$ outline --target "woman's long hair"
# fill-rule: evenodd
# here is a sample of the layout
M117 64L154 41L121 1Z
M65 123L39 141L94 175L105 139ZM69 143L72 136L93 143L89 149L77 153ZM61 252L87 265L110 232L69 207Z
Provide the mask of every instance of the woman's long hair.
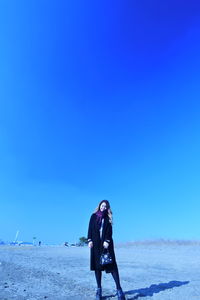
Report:
M110 209L110 204L108 200L101 200L101 201L98 205L94 212L95 213L100 210L100 207L103 202L107 203L106 204L107 213L108 213L109 222L113 225L113 216L111 208Z

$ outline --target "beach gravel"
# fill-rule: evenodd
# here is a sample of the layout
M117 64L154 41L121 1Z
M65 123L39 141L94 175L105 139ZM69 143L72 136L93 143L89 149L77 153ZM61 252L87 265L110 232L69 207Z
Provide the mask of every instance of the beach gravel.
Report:
M28 246L5 246L0 246L0 300L67 300L72 299L74 300L95 299L95 294L96 284L93 272L89 270L89 248L83 247L45 246L40 247ZM200 270L199 266L200 256L200 243L147 243L130 243L117 245L115 249L122 286L127 299L138 300L200 300ZM103 272L102 280L103 294L103 299L117 300L115 286L112 276Z

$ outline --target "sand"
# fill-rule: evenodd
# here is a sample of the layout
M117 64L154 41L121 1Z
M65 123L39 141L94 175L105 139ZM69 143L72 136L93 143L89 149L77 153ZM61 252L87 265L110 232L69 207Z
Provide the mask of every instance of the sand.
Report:
M75 299L73 300L95 299L95 294L96 284L93 272L89 270L89 247L40 246L0 246L0 300L40 300L44 299L51 300L62 300ZM127 299L164 300L191 300L200 299L200 244L196 243L150 243L132 243L116 246L115 250L122 286ZM112 276L103 272L102 281L103 293L104 299L117 299L116 294L115 285Z

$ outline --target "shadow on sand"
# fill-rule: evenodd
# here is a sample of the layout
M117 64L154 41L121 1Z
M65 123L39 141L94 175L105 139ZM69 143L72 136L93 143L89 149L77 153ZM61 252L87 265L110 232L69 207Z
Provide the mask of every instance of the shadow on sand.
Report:
M150 287L138 289L134 290L124 291L125 294L127 299L130 300L135 300L141 297L153 296L154 293L158 293L167 289L171 289L175 287L179 287L181 286L189 283L189 281L171 281L167 283L153 284ZM117 294L112 294L114 295L108 295L101 298L104 300L117 296L115 295ZM134 294L138 294L130 298L128 298L127 297L128 295L132 295Z

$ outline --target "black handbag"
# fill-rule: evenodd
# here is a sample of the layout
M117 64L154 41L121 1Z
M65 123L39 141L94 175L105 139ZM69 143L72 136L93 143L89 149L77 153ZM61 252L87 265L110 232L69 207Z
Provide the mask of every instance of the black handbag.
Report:
M108 249L104 249L100 257L100 265L105 266L103 265L112 264L113 262L113 261Z

